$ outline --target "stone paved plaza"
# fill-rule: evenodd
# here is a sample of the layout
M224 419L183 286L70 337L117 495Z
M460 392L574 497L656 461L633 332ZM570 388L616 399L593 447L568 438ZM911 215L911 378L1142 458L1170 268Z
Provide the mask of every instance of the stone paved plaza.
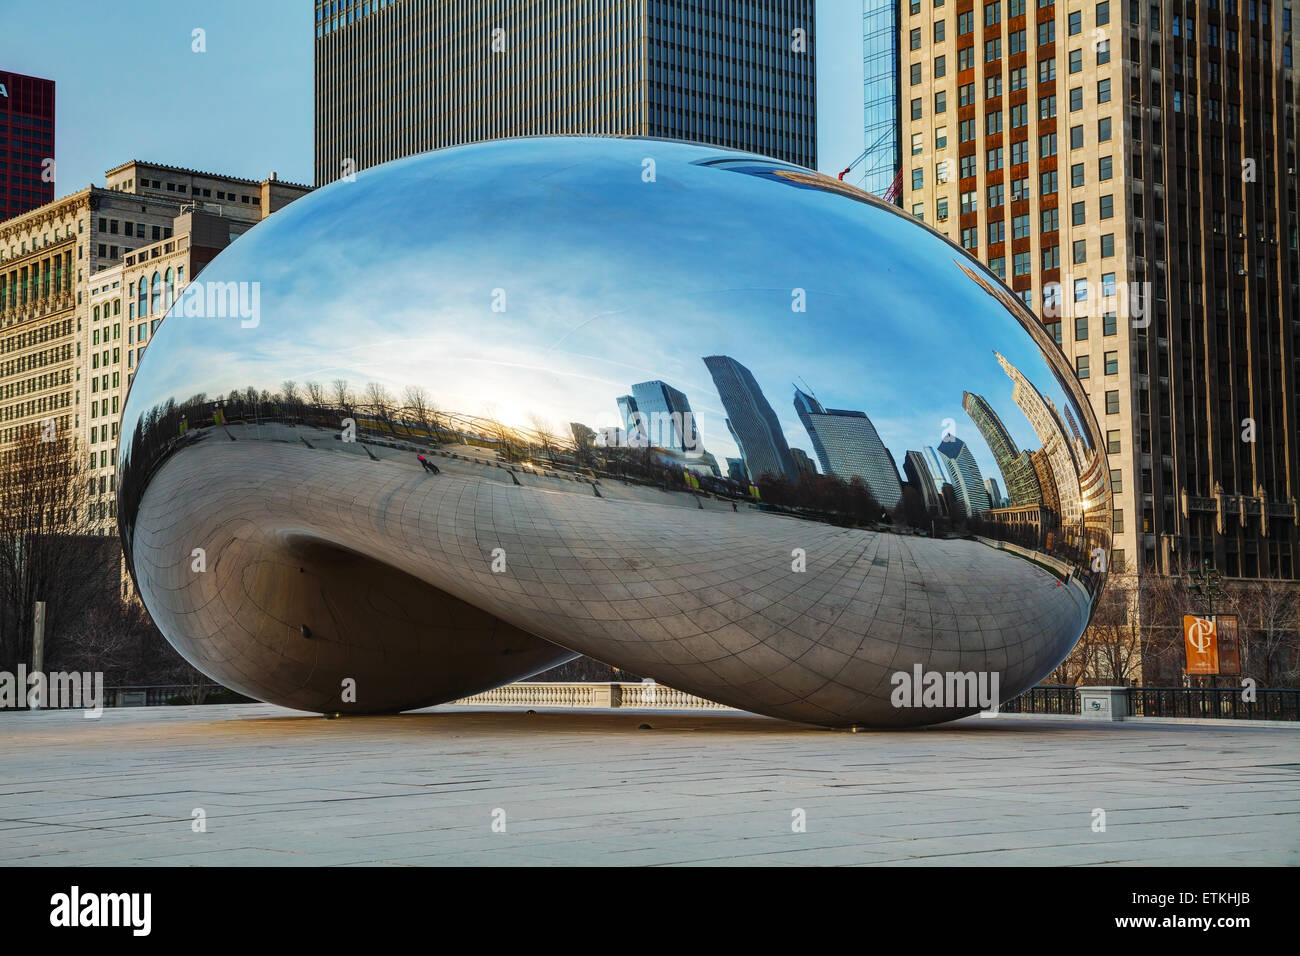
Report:
M1002 716L912 731L854 733L816 729L743 714L440 708L396 717L327 719L260 705L108 709L97 722L72 711L0 715L0 863L7 865L439 865L699 864L998 865L1294 865L1300 863L1300 733L1289 729L1094 722ZM1106 832L1093 832L1095 808L1105 810ZM203 810L207 832L192 832L194 810ZM806 814L806 832L791 831L796 809Z

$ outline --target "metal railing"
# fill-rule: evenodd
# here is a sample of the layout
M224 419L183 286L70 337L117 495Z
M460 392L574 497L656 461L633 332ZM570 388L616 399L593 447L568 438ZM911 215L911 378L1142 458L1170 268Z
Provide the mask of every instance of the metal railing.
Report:
M1079 688L1069 685L1041 685L1030 688L1017 697L1000 705L999 712L1007 713L1079 715Z
M1202 688L1141 686L1128 688L1129 713L1137 717L1163 717L1300 721L1300 689L1258 688L1253 691L1254 701L1246 700L1245 688Z
M126 685L105 688L104 707L145 706L157 706L170 704L174 701L185 704L219 703L251 703L256 702L215 683L197 684L149 685Z

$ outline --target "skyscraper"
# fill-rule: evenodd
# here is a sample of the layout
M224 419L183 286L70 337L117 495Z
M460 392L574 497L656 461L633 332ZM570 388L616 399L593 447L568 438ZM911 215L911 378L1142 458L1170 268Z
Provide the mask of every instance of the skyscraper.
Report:
M990 508L989 496L984 487L982 475L972 454L964 441L951 434L945 437L938 447L938 453L948 460L948 472L957 497L967 516L973 517Z
M936 482L923 452L909 450L905 452L904 470L907 480L921 493L927 512L933 515L941 514L943 510L941 494L942 482Z
M1072 445L1066 433L1064 423L1050 399L1045 398L1021 372L1001 355L995 352L996 359L1013 383L1013 399L1029 421L1042 445L1041 449L1050 465L1056 492L1059 497L1059 514L1062 521L1076 528L1082 524L1082 498L1079 485L1080 464L1076 461Z
M797 480L798 471L777 417L750 370L729 356L715 355L703 359L712 377L727 414L727 424L743 455L749 474L756 479L765 474Z
M0 70L0 222L54 201L55 115L55 81Z
M817 474L817 466L804 450L800 448L791 448L791 453L794 460L797 471L801 474Z
M1016 505L1040 504L1041 494L1030 457L1027 453L1019 451L1005 425L989 403L982 396L963 392L963 407L976 425L989 447L1006 484L1010 503Z
M1002 496L996 478L988 477L984 481L984 486L989 498L991 507L996 508L1004 507Z
M623 424L623 433L624 439L629 446L636 447L643 446L648 440L648 433L642 426L637 403L633 395L618 396L616 401Z
M901 484L895 464L880 438L873 424L864 412L824 408L817 399L796 388L794 399L795 409L809 436L824 473L837 475L847 481L856 476L864 480L878 502L886 509L896 506L902 494Z
M434 148L499 137L561 133L647 136L691 140L755 152L812 168L816 168L814 0L770 0L761 4L702 4L686 0L368 0L315 0L315 180L320 186L347 173Z
M650 446L682 452L702 452L692 410L685 394L661 381L656 380L633 384L632 389L633 411L640 415L641 430L649 436Z
M900 187L901 154L899 134L899 65L898 32L899 0L863 0L864 139L865 155L863 161L864 175L861 187L874 194L896 202Z
M1087 391L1104 441L1103 481L1111 485L1113 509L1112 573L1143 569L1166 574L1209 559L1227 576L1296 578L1300 572L1297 501L1300 497L1300 324L1300 205L1297 178L1294 0L1213 0L1209 4L997 0L969 5L912 1L898 25L905 80L903 205L984 261L1040 318L1070 360ZM1254 441L1240 439L1246 418L1255 425Z

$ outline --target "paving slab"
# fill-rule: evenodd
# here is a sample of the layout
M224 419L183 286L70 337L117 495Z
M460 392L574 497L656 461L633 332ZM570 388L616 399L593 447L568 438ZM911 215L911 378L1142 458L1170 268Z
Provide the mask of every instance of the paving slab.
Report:
M321 719L264 704L107 709L98 721L67 711L0 714L0 865L327 866L367 865L943 865L1300 865L1300 728L981 718L915 730L854 733L826 730L734 712L594 711L449 706L389 717ZM203 831L194 832L195 810L202 810Z

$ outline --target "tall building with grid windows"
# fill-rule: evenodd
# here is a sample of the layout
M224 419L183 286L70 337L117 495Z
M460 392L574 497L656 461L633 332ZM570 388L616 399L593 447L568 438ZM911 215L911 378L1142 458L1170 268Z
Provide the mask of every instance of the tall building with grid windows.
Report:
M0 222L54 200L55 114L55 81L0 70Z
M348 173L427 150L487 139L540 134L636 135L690 140L754 152L816 168L814 0L766 0L762 3L685 0L557 0L541 4L527 0L317 0L315 7L315 181L320 186Z
M863 0L864 141L865 152L861 187L880 197L893 195L897 189L897 180L901 167L899 116L899 46L898 25L900 0Z
M1300 229L1297 208L1293 0L1099 0L910 0L899 19L903 67L903 207L987 263L1047 326L1081 378L1099 424L1114 504L1112 571L1171 573L1209 560L1227 577L1298 577L1297 503L1300 493Z

